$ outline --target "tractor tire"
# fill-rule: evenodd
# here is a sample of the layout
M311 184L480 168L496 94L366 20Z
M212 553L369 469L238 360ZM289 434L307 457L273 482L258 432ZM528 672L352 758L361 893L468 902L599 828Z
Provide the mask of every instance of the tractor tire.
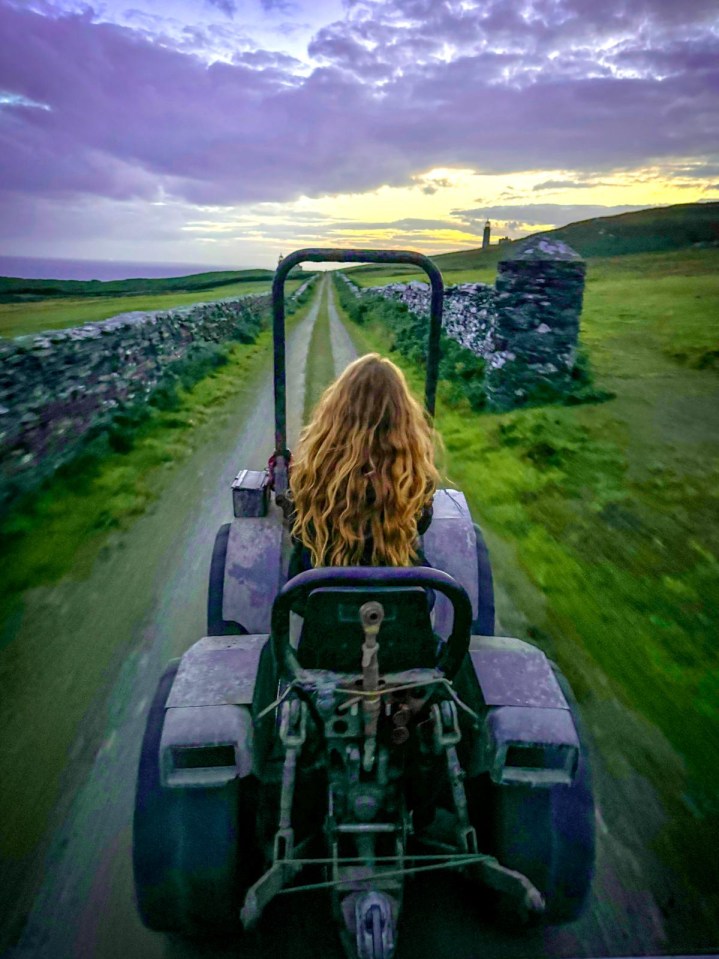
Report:
M220 527L215 540L211 561L208 591L207 618L207 636L246 635L248 631L241 624L223 619L223 605L224 579L229 535L230 531L230 524L225 524Z
M589 893L594 871L595 849L595 812L587 747L570 687L557 668L552 666L570 707L580 739L579 762L575 781L569 786L533 787L521 785L489 785L489 807L492 811L489 833L489 850L502 864L527 875L545 898L546 909L541 921L551 924L571 922L580 915Z
M239 908L254 867L254 780L235 780L223 787L186 789L163 787L160 779L159 752L166 702L179 665L178 659L169 665L160 681L150 709L140 757L133 825L133 865L136 900L143 923L150 929L192 936L215 936L228 934L238 929Z
M495 605L492 572L489 553L480 527L475 522L474 527L476 538L477 569L478 581L478 615L472 626L472 635L494 636L495 628Z

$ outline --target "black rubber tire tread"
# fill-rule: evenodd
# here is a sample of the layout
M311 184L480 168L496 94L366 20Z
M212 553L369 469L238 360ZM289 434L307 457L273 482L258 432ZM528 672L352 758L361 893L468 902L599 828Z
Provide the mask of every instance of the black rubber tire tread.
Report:
M495 606L492 569L488 550L480 527L475 523L477 565L478 585L478 615L472 625L472 635L493 636L495 631Z
M220 788L175 790L179 807L176 856L181 907L181 924L178 930L193 936L223 936L239 930L239 911L244 890L240 877L239 860L246 851L241 848L240 833L239 795L242 784L236 780ZM254 821L246 826L251 836L254 832Z
M552 924L571 922L580 915L589 893L594 871L595 847L595 815L589 759L573 695L567 681L553 664L554 671L571 709L580 738L580 755L576 778L572 785L534 788L521 785L489 786L491 815L491 824L489 838L490 850L501 863L528 876L545 897L546 905L543 921Z
M248 632L241 624L223 619L223 601L225 569L230 528L230 524L225 524L220 527L216 536L211 559L208 590L207 617L207 636L244 635Z
M220 936L238 931L239 907L255 864L253 841L241 840L240 829L249 837L254 837L254 779L236 780L220 788L166 789L161 786L159 771L159 749L166 703L179 663L178 659L169 665L161 679L150 709L140 758L133 828L133 866L138 909L145 925L156 931L181 933L190 936Z
M171 837L175 831L175 824L166 817L170 811L165 803L159 775L159 749L166 703L179 666L179 659L170 662L161 677L150 707L141 748L136 789L133 825L132 855L136 903L143 922L148 928L162 932L176 930L180 922L178 890L176 884L176 876L171 867L173 856Z

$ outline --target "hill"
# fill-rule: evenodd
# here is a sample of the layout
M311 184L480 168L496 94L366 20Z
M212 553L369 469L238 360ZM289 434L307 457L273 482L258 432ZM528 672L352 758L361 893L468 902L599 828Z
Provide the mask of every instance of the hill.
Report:
M706 202L674 205L579 221L550 231L542 231L531 235L552 237L568 244L585 258L612 257L632 254L666 252L698 246L719 246L719 202ZM479 248L432 256L433 260L443 272L473 270L493 267L508 254L520 240L504 244L495 244L484 250ZM364 273L417 274L416 267L363 266L355 269Z
M580 221L549 231L544 231L531 235L552 237L568 244L585 258L616 256L641 253L665 252L695 246L719 245L719 202L681 204ZM475 265L487 266L504 257L519 240L511 243L492 246L487 250L477 249L432 257L442 269L468 269Z

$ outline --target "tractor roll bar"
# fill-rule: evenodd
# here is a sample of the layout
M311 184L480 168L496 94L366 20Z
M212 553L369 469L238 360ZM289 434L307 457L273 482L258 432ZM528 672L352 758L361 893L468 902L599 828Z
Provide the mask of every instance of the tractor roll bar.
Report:
M308 248L294 252L283 259L276 269L272 287L274 358L275 439L275 455L285 460L287 452L286 416L285 325L284 292L285 279L292 268L302 262L358 262L412 264L421 267L428 275L431 285L431 304L425 392L425 406L430 415L434 415L439 363L439 352L443 302L443 283L440 271L428 257L411 251L393 251L358 249ZM284 470L280 482L284 482ZM277 491L284 493L284 488Z
M320 567L300 573L286 583L274 600L271 619L271 638L273 654L277 665L291 676L295 676L299 667L289 640L289 629L291 605L317 588L331 588L354 587L361 590L384 589L388 587L419 587L436 590L447 596L453 607L452 630L436 665L450 681L456 675L469 648L472 618L471 602L464 588L452 577L443 571L427 567L361 567ZM381 592L376 598L381 601Z

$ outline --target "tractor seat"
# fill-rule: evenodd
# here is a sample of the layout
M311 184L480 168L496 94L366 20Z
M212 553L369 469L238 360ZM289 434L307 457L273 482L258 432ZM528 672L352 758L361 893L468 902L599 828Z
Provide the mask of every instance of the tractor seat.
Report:
M297 649L297 658L302 668L331 670L337 672L360 673L364 635L359 612L363 604L370 601L380 602L384 610L384 617L378 636L380 673L396 672L416 668L430 668L436 665L439 640L432 630L427 591L421 587L397 587L360 589L348 587L320 587L310 593L303 613L304 621Z

